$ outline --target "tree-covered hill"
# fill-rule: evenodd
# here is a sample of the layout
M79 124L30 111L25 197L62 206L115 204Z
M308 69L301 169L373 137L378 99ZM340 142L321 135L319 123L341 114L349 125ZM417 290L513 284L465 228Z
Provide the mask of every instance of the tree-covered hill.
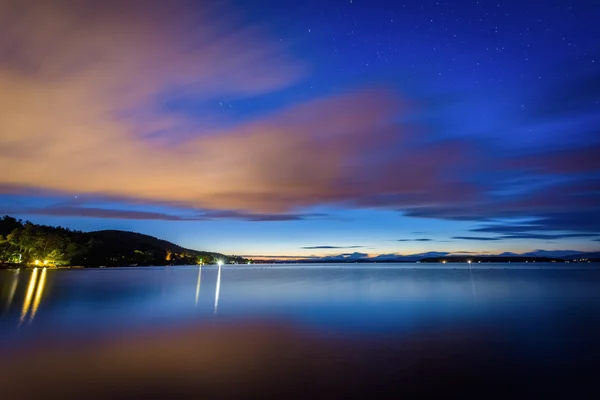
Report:
M60 266L67 265L90 266L171 265L208 264L220 259L224 262L246 262L244 258L215 253L186 249L170 242L139 233L114 230L87 232L76 231L60 227L54 227L34 224L28 221L24 222L5 215L0 221L0 264L9 265L39 265Z

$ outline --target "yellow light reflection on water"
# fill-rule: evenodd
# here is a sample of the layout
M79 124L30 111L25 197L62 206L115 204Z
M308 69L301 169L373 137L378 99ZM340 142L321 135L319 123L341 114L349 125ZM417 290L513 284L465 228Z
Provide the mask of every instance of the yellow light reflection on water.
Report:
M35 288L38 270L36 267L32 272L23 305L19 321L19 326L22 324L29 309L31 303Z
M31 322L34 318L40 303L43 293L45 285L47 269L43 268L39 281L37 285L37 288L34 300L30 317L29 322Z
M7 311L8 310L12 304L18 285L19 279L19 275L20 269L17 269L13 275L12 280L11 286L6 306Z

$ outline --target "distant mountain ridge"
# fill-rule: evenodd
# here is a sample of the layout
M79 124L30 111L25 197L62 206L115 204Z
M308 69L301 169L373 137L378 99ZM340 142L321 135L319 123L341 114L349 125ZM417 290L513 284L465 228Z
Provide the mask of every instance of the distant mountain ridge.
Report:
M82 233L82 235L88 243L88 247L82 252L73 258L72 263L78 265L119 265L124 262L131 264L144 265L185 264L195 264L199 262L209 263L217 259L227 260L231 257L218 253L188 249L168 241L144 234L133 232L117 230L102 230Z
M97 231L86 232L83 234L94 240L111 241L115 242L120 241L126 242L131 245L145 247L145 246L162 248L170 251L174 253L187 253L193 255L212 255L216 256L227 257L226 255L220 253L197 250L182 247L176 244L163 239L157 238L153 236L135 232L119 230L101 230Z
M347 262L407 262L428 261L440 259L457 260L466 260L471 259L476 260L483 259L487 260L498 259L499 262L504 260L509 261L527 260L528 259L542 261L573 261L582 259L594 261L600 261L600 252L587 252L572 250L544 250L541 249L533 251L519 254L519 253L506 252L498 254L470 253L459 252L455 253L451 252L439 252L433 251L429 252L405 255L393 254L385 254L369 257L368 254L356 252L322 257L313 257L305 259L297 260L297 262L308 262L312 263L319 262L331 263L336 262L342 263ZM288 260L271 260L274 262L291 262Z
M581 255L586 254L586 252L579 251L573 250L543 250L539 249L531 252L520 254L522 256L531 256L552 257L556 257L561 258L566 256Z

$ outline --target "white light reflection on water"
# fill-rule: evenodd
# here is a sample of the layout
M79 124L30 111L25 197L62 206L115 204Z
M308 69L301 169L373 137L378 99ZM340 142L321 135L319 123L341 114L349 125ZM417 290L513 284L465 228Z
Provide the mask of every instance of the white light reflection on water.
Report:
M201 264L198 268L198 276L196 290L195 303L195 307L199 306L198 305L199 296L200 292L201 280L202 267Z
M217 314L218 308L220 290L221 278L221 263L219 263L218 268L218 273L216 287L215 295L214 314Z

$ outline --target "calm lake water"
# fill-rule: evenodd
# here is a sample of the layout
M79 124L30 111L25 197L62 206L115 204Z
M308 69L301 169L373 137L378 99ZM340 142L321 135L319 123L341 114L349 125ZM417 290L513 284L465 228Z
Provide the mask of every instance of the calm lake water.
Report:
M216 349L222 345L224 353L235 366L239 354L229 350L233 341L246 350L265 342L274 344L263 349L260 366L246 360L252 372L274 365L314 362L315 370L322 368L325 375L338 368L327 363L339 352L338 361L344 365L370 365L388 371L397 371L402 361L427 374L423 360L434 360L431 364L453 360L451 370L463 365L494 364L496 360L509 368L520 366L525 372L532 368L543 372L544 380L553 374L579 371L579 377L598 365L597 336L600 332L600 271L591 264L479 264L469 268L463 265L383 264L329 265L223 266L220 275L216 266L150 267L68 270L0 270L0 352L10 359L30 357L34 366L51 357L42 354L55 344L62 347L61 358L77 353L72 344L85 342L84 348L97 341L113 348L142 335L159 335L146 339L159 346L173 342L160 335L183 335L178 341L206 340L203 345L189 347L190 353L200 346ZM286 344L279 343L285 336L299 359L286 361ZM326 346L330 358L321 361L315 349ZM177 363L172 349L164 349L171 362ZM227 335L230 344L218 342ZM92 362L85 358L77 362Z

